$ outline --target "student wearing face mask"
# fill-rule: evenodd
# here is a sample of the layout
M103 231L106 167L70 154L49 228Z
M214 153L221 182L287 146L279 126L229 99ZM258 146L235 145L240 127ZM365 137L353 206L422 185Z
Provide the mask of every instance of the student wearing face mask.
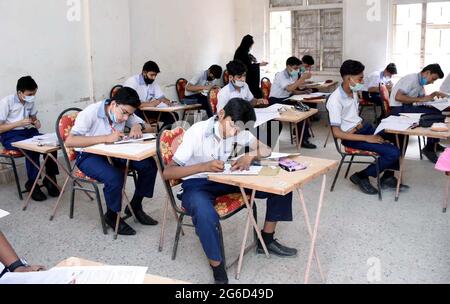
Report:
M160 72L159 66L154 61L148 61L143 65L142 73L131 77L124 83L124 87L129 87L135 90L139 96L142 104L151 107L155 107L162 106L162 104L171 105L171 101L165 97L165 96L159 85L155 82L157 77ZM163 127L170 124L173 124L175 121L173 117L170 113L161 113L160 120L163 124ZM160 114L159 112L147 112L146 115L149 119L157 119ZM136 113L141 119L146 119L141 110L137 109ZM174 113L178 118L177 114Z
M90 105L78 114L74 125L66 141L67 147L75 148L77 155L76 165L86 175L104 184L103 190L107 208L104 221L114 230L117 217L122 209L122 190L124 182L123 170L127 160L114 158L109 161L107 157L83 152L83 148L93 145L113 143L121 139L126 125L130 129L129 138L141 138L144 132L154 132L153 128L134 114L141 104L137 91L126 86L118 91L112 100L106 100ZM149 198L153 197L154 188L157 171L157 166L153 157L144 160L130 162L130 169L136 170L138 175L135 192L130 204L138 221L144 225L157 225L158 222L144 212L142 204L144 197ZM125 235L133 235L137 232L120 217L118 234ZM132 214L127 205L125 212L128 216Z
M12 143L28 139L41 134L37 131L41 128L41 124L37 117L37 111L35 102L35 98L38 88L36 83L30 75L19 79L16 88L16 94L10 95L0 100L0 141L5 149L15 151L19 150L11 145ZM28 180L25 185L26 190L30 191L34 182L38 175L39 171L27 158L25 161ZM56 177L59 173L56 163L49 158L46 163L46 175L56 183ZM60 192L56 186L45 176L43 184L47 189L48 194L52 197L58 197ZM43 201L47 199L46 195L42 192L39 186L33 190L31 198L36 201ZM40 154L35 152L25 151L30 158L39 166L40 160ZM57 157L56 151L53 155Z
M185 91L185 100L192 100L192 103L197 103L202 104L202 108L207 112L208 117L212 117L213 113L211 112L210 108L207 104L207 96L205 93L209 91L213 86L219 86L220 79L222 75L222 68L218 65L213 65L207 70L202 72L188 82Z
M397 180L394 175L394 171L399 169L400 150L392 143L394 138L387 134L381 133L378 135L374 135L375 129L369 124L363 124L363 120L358 114L358 105L359 105L357 92L363 88L364 72L365 67L362 63L352 60L347 60L342 65L340 72L344 82L331 94L326 105L329 115L331 125L335 137L341 139L344 146L356 149L375 152L380 156L379 161L379 170L380 174L384 172L381 178L381 187L395 189L397 185ZM350 179L354 184L358 185L362 192L371 195L377 194L378 190L369 182L369 177L377 178L377 172L376 167L373 163L365 169L352 175ZM401 184L401 191L409 187Z
M252 104L252 106L268 105L268 100L264 99L256 99L250 90L246 82L246 77L247 69L243 63L237 60L235 60L228 63L226 67L229 74L229 84L224 87L218 92L218 98L217 113L224 108L228 102L230 100L234 98L240 98Z
M441 92L437 92L427 95L425 91L425 85L433 84L436 80L444 78L444 74L439 64L430 64L424 68L421 72L407 75L400 79L398 83L393 87L390 98L391 114L396 115L403 113L424 113L439 114L442 112L433 107L414 105L416 103L432 101L436 98L446 98L447 94ZM439 139L427 138L427 144L422 152L431 162L436 163L438 158L435 151L443 152L445 148L439 144Z
M272 85L269 100L270 105L277 104L282 104L293 105L292 101L285 101L285 99L294 95L298 95L306 93L300 89L311 76L307 73L303 73L301 77L298 76L302 65L302 61L296 57L289 57L286 62L286 69L276 74ZM302 147L309 149L317 149L316 145L309 142L310 135L308 126L306 124L303 138ZM271 127L275 122L271 122L268 129L268 134L271 134ZM304 122L298 124L298 130L302 130ZM272 138L269 137L268 145L272 146ZM281 134L281 123L279 129ZM275 143L277 139L274 139L273 143Z

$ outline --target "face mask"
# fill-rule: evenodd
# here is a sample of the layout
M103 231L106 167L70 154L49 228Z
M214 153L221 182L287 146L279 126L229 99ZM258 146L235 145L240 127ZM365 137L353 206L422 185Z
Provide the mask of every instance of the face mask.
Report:
M352 80L355 84L354 86L350 85L350 89L354 92L362 91L364 89L364 85L360 83L356 83Z
M290 76L294 78L298 78L299 74L299 71L297 70L292 70L294 71L290 72Z
M306 68L305 67L301 67L300 69L300 73L302 74L306 72Z
M116 117L114 111L113 112L110 108L109 115L109 116L111 120L113 123L117 123Z
M155 79L150 79L145 76L144 77L144 82L148 85L149 85L153 84L154 80Z
M234 80L233 83L235 87L240 88L244 87L245 83L246 82L242 81Z
M423 86L427 85L428 81L429 80L425 77L421 77L420 81L420 85Z
M35 96L24 96L24 101L27 102L33 102L35 98Z

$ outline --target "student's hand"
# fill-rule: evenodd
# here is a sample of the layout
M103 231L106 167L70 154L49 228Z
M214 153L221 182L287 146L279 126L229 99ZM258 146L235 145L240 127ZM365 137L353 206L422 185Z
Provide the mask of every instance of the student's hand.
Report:
M263 67L269 65L267 64L269 63L264 61L260 63L260 66Z
M117 131L112 131L114 132L107 136L106 137L106 143L112 143L116 142L120 140L125 136L124 133Z
M305 81L306 80L311 79L312 77L312 73L310 72L305 72L305 73L301 75L300 79Z
M434 101L435 96L432 94L430 95L429 95L422 97L423 102Z
M204 172L217 172L215 173L223 172L225 167L224 166L224 161L214 160L206 163L204 163Z
M23 266L16 268L14 272L29 272L44 271L45 269L45 267L40 265L31 265L29 266Z
M254 159L254 156L248 155L244 155L237 160L233 161L231 165L231 171L240 171L249 170L250 167Z
M371 143L378 144L382 144L386 142L381 136L377 135L368 135L370 136L366 136L366 142Z
M26 118L18 122L18 126L22 127L26 127L30 125L32 125L33 121L31 118Z
M448 96L449 95L442 92L437 91L433 93L432 96L439 98L447 98Z
M36 129L40 129L41 127L41 122L40 121L36 119L34 122L34 125Z
M134 139L138 139L143 137L142 129L140 124L136 125L135 125L130 129L129 138Z
M203 86L202 92L204 90L210 91L209 90L214 86L211 85L207 86Z
M161 100L154 99L149 101L148 100L148 105L151 107L157 107L161 102Z
M257 105L268 105L269 103L270 102L266 99L258 99L257 101Z
M162 98L162 103L163 101L166 105L170 106L172 103L172 101L168 99L164 98L163 100Z

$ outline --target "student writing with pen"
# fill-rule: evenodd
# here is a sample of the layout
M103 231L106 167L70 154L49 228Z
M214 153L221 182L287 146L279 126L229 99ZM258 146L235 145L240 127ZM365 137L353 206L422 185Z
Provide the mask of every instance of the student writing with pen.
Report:
M129 138L141 138L144 132L150 132L155 131L134 113L141 103L137 93L133 88L125 87L119 90L112 100L105 100L91 105L78 114L74 125L66 141L66 146L76 148L77 154L76 166L86 175L104 184L104 192L107 208L105 216L105 222L114 229L117 215L121 211L122 191L124 181L123 169L127 160L113 158L111 164L106 157L83 152L82 148L101 143L114 143L124 137L124 130L125 126L130 128ZM143 211L142 202L145 197L149 198L153 196L157 167L153 158L149 158L142 161L130 161L130 168L137 171L138 176L135 192L130 204L139 222L144 225L155 225L159 223ZM118 234L126 235L133 235L137 232L127 224L124 220L120 219ZM131 212L127 207L125 213L130 216Z

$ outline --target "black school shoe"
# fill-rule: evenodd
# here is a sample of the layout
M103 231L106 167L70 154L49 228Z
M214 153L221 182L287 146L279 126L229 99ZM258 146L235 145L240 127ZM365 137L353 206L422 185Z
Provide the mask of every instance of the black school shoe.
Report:
M136 231L132 228L131 228L121 217L119 221L118 234L121 235L135 235ZM109 214L108 211L105 215L105 223L108 225L115 231L117 214Z
M302 148L309 149L317 149L317 146L311 143L307 140L304 140L302 144L301 145Z
M280 257L293 257L297 256L298 251L294 248L290 248L283 245L278 242L276 238L273 241L267 244L266 245L267 249L269 253ZM258 239L257 255L258 254L265 254L264 250L261 244Z
M32 200L40 202L40 201L44 201L47 199L46 195L42 192L39 185L37 184L31 196ZM33 184L33 182L29 181L27 181L25 185L25 189L29 192L30 192Z
M425 148L422 150L422 154L426 156L429 160L430 162L435 163L437 162L438 158L437 153L432 150Z
M225 266L223 262L219 265L220 266L214 267L211 265L210 266L213 272L214 282L216 284L221 285L228 284L229 282Z
M391 176L387 178L383 178L383 176L380 180L381 188L384 189L396 189L397 187L398 180L396 177L392 176ZM408 190L410 188L408 185L400 184L400 191Z
M142 209L136 209L138 210L133 210L137 220L142 224L144 225L148 225L153 226L158 224L158 221L155 220L144 212ZM129 217L130 216L132 216L131 212L128 206L127 206L125 210L125 214Z
M59 189L47 178L44 178L43 183L43 184L46 188L48 193L51 197L59 197L60 193ZM56 182L56 178L52 178L52 180Z
M441 145L441 144L438 143L436 146L436 151L439 152L444 152L446 148L446 147Z
M361 191L366 194L370 195L374 195L378 194L378 190L372 186L370 182L368 177L363 179L361 179L355 172L350 178L351 182L352 182L356 185L358 185Z

